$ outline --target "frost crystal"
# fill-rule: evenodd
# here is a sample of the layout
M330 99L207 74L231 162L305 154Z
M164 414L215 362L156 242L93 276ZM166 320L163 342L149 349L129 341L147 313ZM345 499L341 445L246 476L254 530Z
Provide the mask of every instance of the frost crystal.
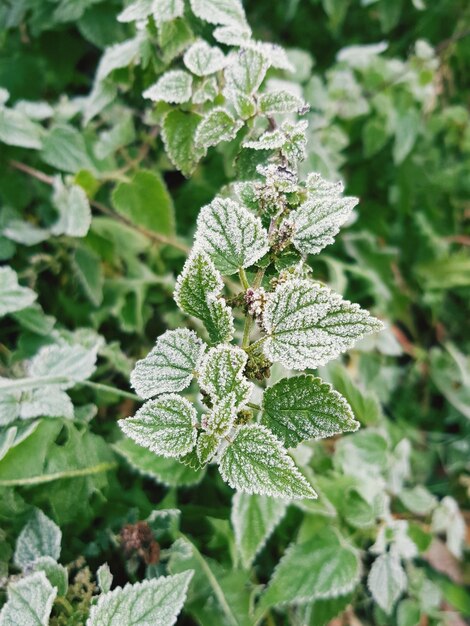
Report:
M159 455L167 457L178 457L191 451L196 442L197 411L187 399L174 394L168 394L147 402L139 409L134 417L119 420L119 425L125 434L130 437L138 444L151 450Z
M328 288L308 280L294 279L278 286L268 299L263 318L264 324L268 337L264 344L264 352L271 361L279 361L286 367L294 369L314 368L325 364L353 346L355 341L367 334L383 329L383 324L357 305L342 299L340 295L333 292Z
M226 345L220 345L215 348L211 348L204 357L201 363L199 381L201 386L210 396L214 403L222 401L228 396L233 393L235 396L235 408L238 410L248 401L253 389L253 384L247 381L243 375L243 372L248 358L246 352L236 346Z
M157 82L143 92L143 97L150 99L155 102L162 101L169 103L182 103L187 102L191 99L192 89L192 76L183 70L170 70L161 76Z
M195 247L185 264L182 272L178 277L174 294L175 301L181 310L201 320L205 326L213 343L217 343L230 340L233 335L234 330L232 314L224 299L220 297L223 287L222 279L209 256L202 250Z
M200 122L195 135L195 141L197 145L206 148L216 145L223 141L228 141L234 138L242 125L242 121L236 121L225 109L217 107L211 110L205 118Z
M298 469L277 438L266 428L257 424L250 424L239 428L232 443L225 449L221 456L219 468L223 479L232 487L242 492L284 498L317 498L316 493Z
M225 67L227 60L221 50L217 47L210 47L203 39L194 43L186 52L183 59L186 66L192 73L200 77L210 75L219 71Z
M195 238L195 244L208 253L217 269L226 275L230 275L242 268L248 267L260 259L269 249L267 233L262 224L260 219L232 200L223 198L216 198L202 209L197 222L198 226Z
M198 363L204 351L205 347L203 343L194 332L186 329L180 329L171 331L167 331L157 339L155 346L149 354L144 359L137 361L134 369L131 374L131 384L141 398L147 399L153 396L163 393L180 391L189 386Z

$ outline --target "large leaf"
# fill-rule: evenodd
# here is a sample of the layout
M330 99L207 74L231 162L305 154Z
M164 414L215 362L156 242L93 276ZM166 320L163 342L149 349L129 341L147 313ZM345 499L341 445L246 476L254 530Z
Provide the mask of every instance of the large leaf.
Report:
M266 57L258 51L253 49L244 49L239 52L236 58L225 71L226 82L229 89L233 89L250 95L256 92L264 79L269 63Z
M62 534L60 528L39 509L35 509L32 515L20 533L17 540L14 557L15 564L19 567L23 569L29 564L33 562L39 557L48 556L57 561L60 555L60 547Z
M199 40L192 45L186 52L183 59L186 66L192 73L200 77L210 75L223 69L227 63L225 56L219 47L210 47L204 40Z
M226 448L221 457L219 469L224 480L236 490L251 494L256 494L284 498L317 498L316 493L298 469L277 438L266 428L257 424L251 424L240 427L233 440Z
M264 344L265 355L272 361L279 361L286 367L296 369L315 368L335 358L354 345L357 340L365 335L383 329L383 324L357 305L342 299L340 295L333 292L328 288L307 280L293 279L278 286L274 293L270 294L263 318L268 337Z
M189 385L205 348L203 343L194 332L186 329L179 329L166 332L158 338L153 349L144 359L137 361L134 369L131 374L131 384L139 395L145 399L164 393L181 391Z
M0 105L0 142L10 145L33 149L39 149L42 145L41 139L43 131L40 125L30 120L23 112L7 108Z
M294 447L304 440L324 438L347 431L354 431L358 429L360 423L355 420L351 409L346 400L327 383L311 375L303 375L290 378L285 378L266 390L263 397L263 410L262 423L270 428L287 447Z
M240 0L190 0L191 8L195 15L201 19L213 24L240 26L246 26L246 19L243 7Z
M168 156L177 169L181 171L185 177L189 177L204 154L204 150L195 144L195 133L202 117L196 113L173 110L164 117L162 129L162 136Z
M265 607L287 603L304 604L316 599L331 598L344 595L354 589L360 580L361 571L359 555L355 549L331 529L325 529L308 541L294 544L288 549L276 568L260 604Z
M173 626L186 598L187 591L193 572L189 570L183 573L144 581L133 585L128 584L123 588L119 587L99 597L97 604L92 607L87 622L87 626L146 626Z
M231 519L235 535L236 544L243 566L248 569L285 513L287 506L285 501L266 496L237 493L233 497Z
M230 275L242 268L248 267L260 259L269 249L267 232L262 225L260 219L232 200L223 198L216 198L202 209L198 218L198 226L195 238L196 245L205 250L210 256L216 268L225 275Z
M19 311L28 307L34 302L37 297L33 290L19 285L16 272L11 267L0 267L0 316Z
M247 362L247 353L238 347L230 345L222 345L210 349L204 357L200 365L199 378L199 382L202 388L210 395L213 402L219 402L223 400L231 394L234 394L237 409L247 402L253 389L253 384L247 381L243 375L243 371Z
M407 587L407 576L400 562L398 555L393 551L380 555L374 562L370 570L367 583L374 599L377 603L387 614L391 613L394 606L400 596Z
M204 324L213 343L218 343L230 340L234 331L232 314L224 299L220 297L223 287L222 278L209 257L204 251L195 249L186 262L182 272L178 278L174 294L177 305L185 312L201 320Z
M11 583L8 587L8 599L0 613L0 626L47 626L49 623L49 618L54 600L57 594L57 590L53 587L46 577L45 573L41 571Z
M156 454L167 457L178 457L190 452L196 442L197 411L189 401L175 394L168 394L149 401L140 408L134 417L119 420L119 424L124 433L142 446L148 448Z

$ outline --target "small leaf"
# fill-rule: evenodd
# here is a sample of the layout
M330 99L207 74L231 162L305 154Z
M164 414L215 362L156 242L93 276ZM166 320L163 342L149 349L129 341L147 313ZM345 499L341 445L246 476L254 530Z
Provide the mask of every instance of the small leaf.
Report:
M182 272L178 277L174 294L175 301L181 310L201 320L204 324L213 343L228 341L232 338L234 330L231 310L226 304L224 299L219 296L223 288L222 278L207 254L203 250L194 249L184 266Z
M113 579L113 576L107 563L103 563L98 569L96 575L97 581L101 591L104 595L110 591Z
M327 528L305 542L293 544L286 552L276 568L265 593L261 600L262 607L275 606L280 604L291 603L302 604L318 599L332 598L346 594L353 590L359 582L361 573L361 567L358 553L351 545L337 535L335 531Z
M246 26L246 19L244 10L240 0L190 0L191 8L194 14L199 18L212 24L240 26Z
M225 275L232 275L241 268L249 267L261 258L269 250L268 235L259 218L234 201L226 198L215 198L211 203L203 207L199 215L197 224L198 226L195 237L195 244L207 252L210 256L216 268Z
M18 537L15 550L14 559L15 565L22 569L40 557L45 556L49 556L56 560L59 558L61 549L60 547L62 534L60 528L39 509L36 508L27 523L23 528Z
M245 140L242 145L245 148L256 150L276 150L282 148L286 142L286 138L283 132L279 129L274 129L276 130L264 132L257 140Z
M37 572L8 585L8 599L0 613L0 626L14 626L18 625L25 626L47 626L49 623L49 618L54 600L57 594L56 590L49 582L44 572Z
M278 113L299 112L305 105L301 98L285 90L280 90L262 94L259 99L259 105L260 111L266 115L272 115Z
M192 91L192 76L183 70L170 70L162 75L156 83L144 91L143 97L150 99L155 102L163 101L169 103L182 103L187 102L191 99Z
M137 361L134 369L131 374L131 384L141 398L147 399L162 393L181 391L190 385L195 370L204 351L205 347L203 343L194 332L186 329L178 329L171 331L167 331L157 339L155 346L149 354L144 359Z
M218 439L227 435L233 426L236 417L235 404L235 393L233 392L221 399L214 406L208 414L204 416L203 426L207 432L216 435Z
M174 394L168 394L149 401L140 408L134 417L119 420L119 424L124 433L142 446L149 449L158 455L166 457L178 457L190 452L196 443L197 412L193 405L186 399Z
M42 140L43 130L40 125L30 120L23 112L7 108L0 105L0 142L10 145L33 149L40 149L42 146Z
M164 117L162 131L162 136L166 151L170 159L177 169L181 171L185 177L189 177L204 154L204 150L195 144L195 134L197 127L201 120L201 116L195 113L174 110L170 112Z
M201 432L198 438L197 445L197 455L199 460L202 465L205 465L211 461L215 455L217 451L220 441L220 437L212 433L205 432Z
M227 63L225 56L219 47L211 47L203 40L199 40L192 45L186 52L183 57L184 63L189 70L194 74L201 77L208 76L217 72L224 68Z
M78 171L83 169L94 171L95 167L88 153L87 148L83 134L71 125L61 124L52 127L44 137L41 155L42 160L58 170L75 174Z
M250 95L255 93L260 86L266 74L269 64L265 56L256 50L252 49L244 49L239 51L235 60L229 65L225 71L226 82L229 88L235 89Z
M51 232L56 235L66 235L74 237L83 237L87 234L91 224L92 215L88 199L84 190L77 185L65 186L60 177L56 177L54 181L54 192L52 201L59 214L58 220L51 226Z
M19 285L16 272L11 267L0 267L0 316L22 310L31 305L36 300L37 296L33 290Z
M298 469L277 438L266 428L257 424L250 424L239 428L232 443L228 445L221 457L219 468L223 479L232 487L241 492L284 498L317 498L316 493Z
M288 504L283 500L279 500L271 497L241 493L236 493L233 498L231 520L235 535L236 544L244 569L249 569L256 556L261 550L272 533L284 515Z
M60 345L48 345L41 348L31 361L28 368L29 377L52 377L57 376L66 379L63 383L60 383L60 387L64 389L74 386L75 383L83 381L89 378L95 370L95 364L97 356L96 348L86 348L78 344L73 345L65 344Z
M32 567L35 573L40 571L44 572L51 585L56 588L59 596L65 596L68 588L68 571L62 564L57 563L55 559L49 556L43 556L38 558L32 563Z
M223 141L230 141L235 137L238 131L242 126L242 122L236 121L224 108L215 108L210 111L208 115L203 118L197 129L195 136L195 140L196 144L205 148L216 145Z
M219 93L219 89L217 81L214 76L209 76L211 77L205 79L196 86L193 93L192 102L195 104L202 104L206 102L210 102L214 100Z
M128 584L123 588L119 587L110 592L100 595L96 604L91 608L90 615L86 623L87 626L146 626L173 626L185 600L189 583L194 572L189 570L180 574L147 580L133 585Z
M263 397L263 414L261 423L270 428L286 447L294 447L304 440L324 438L347 431L356 431L359 427L359 423L355 420L351 409L346 400L327 383L310 375L303 375L290 378L285 378L266 390Z
M154 3L154 0L136 0L131 3L116 17L119 22L126 23L133 22L142 20L148 17L152 13L153 5L156 4L164 4L164 2Z
M279 361L286 367L296 369L315 368L335 358L354 345L355 341L365 335L383 329L383 324L357 305L342 299L340 295L333 292L328 288L307 280L293 279L279 285L273 294L269 295L263 318L264 324L268 337L264 345L264 352L271 361Z
M370 570L367 583L370 591L374 599L381 608L389 615L390 615L396 602L407 586L407 577L399 558L395 552L391 551L380 555L374 562Z
M184 4L183 0L158 0L157 2L153 1L152 6L153 14L156 22L160 26L165 23L173 20L179 17L182 17L184 13Z
M201 362L199 373L199 382L201 386L210 396L214 403L222 401L234 393L235 407L238 410L247 402L253 389L253 384L247 381L243 374L248 357L245 351L236 346L228 345L221 345L209 350Z

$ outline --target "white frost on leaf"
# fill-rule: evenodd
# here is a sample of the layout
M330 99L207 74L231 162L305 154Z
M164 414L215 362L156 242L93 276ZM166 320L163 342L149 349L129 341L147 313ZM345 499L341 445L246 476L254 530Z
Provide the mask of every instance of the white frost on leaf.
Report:
M213 36L218 42L229 46L240 47L244 47L247 43L251 41L251 31L247 24L245 27L235 26L220 26L214 29Z
M466 528L464 519L454 498L450 496L445 496L433 512L432 521L432 527L433 531L439 533L443 532L446 533L446 543L451 553L458 558L462 558L463 550L465 539Z
M225 77L228 88L235 89L250 95L255 93L258 89L263 81L269 66L269 61L262 53L254 49L242 49L232 59L232 61L225 71Z
M197 412L193 405L186 399L174 394L168 394L146 402L137 412L134 417L119 420L119 425L124 433L138 444L151 450L157 454L166 457L178 457L189 453L193 448L196 442Z
M192 101L195 104L202 104L209 101L213 101L217 96L219 92L218 84L215 76L210 76L195 86L195 88L193 92Z
M211 258L216 268L225 275L230 275L235 273L241 268L249 267L261 258L269 250L268 235L259 218L237 203L230 199L224 198L215 198L211 203L202 208L198 218L195 239L195 245L204 250Z
M235 120L231 114L222 107L216 107L209 112L201 121L197 128L195 135L195 141L196 145L205 148L217 145L223 141L229 141L233 139L243 125L241 121Z
M158 26L160 26L165 23L173 20L179 17L182 17L184 13L184 4L183 0L153 0L152 9L153 15Z
M145 399L164 393L180 391L188 387L191 382L194 372L204 351L205 347L202 341L194 332L187 329L178 329L166 332L158 338L154 347L145 358L137 362L131 374L131 384L139 396Z
M97 354L97 347L87 348L81 345L77 344L72 345L64 343L60 345L56 344L43 346L31 360L28 367L28 373L30 377L56 377L64 378L64 382L58 383L63 390L74 386L77 382L81 382L89 378L94 373Z
M53 603L57 593L57 589L51 585L44 572L40 571L14 582L10 583L7 590L8 598L0 613L0 626L47 626L49 623L49 619Z
M223 69L227 63L227 59L221 49L217 47L212 47L203 40L198 40L185 52L183 59L185 65L192 73L200 77L211 75Z
M55 177L54 182L54 191L52 199L52 203L58 212L58 218L51 228L51 232L56 235L66 235L74 237L83 237L87 234L91 224L92 215L90 205L86 194L82 187L76 185L66 186L60 177Z
M26 524L21 531L17 539L14 556L14 562L19 568L23 569L40 557L47 556L51 557L55 560L58 560L61 550L61 542L62 534L60 528L39 509L36 508Z
M199 372L199 383L202 389L208 393L214 403L220 402L233 393L235 400L235 409L240 409L250 398L254 385L242 375L248 358L246 352L237 346L227 345L220 345L209 350L202 359Z
M278 439L266 428L258 424L248 424L240 427L236 433L232 443L228 444L221 456L219 463L219 469L222 477L232 488L246 493L264 495L288 499L301 498L314 498L318 496L306 479L300 472Z
M286 368L297 369L315 368L326 363L352 347L357 340L365 335L383 329L383 324L357 305L346 300L326 287L305 279L294 279L279 285L273 293L269 294L263 317L263 322L268 336L263 345L265 355L272 361L280 361Z
M136 0L127 6L119 13L116 20L122 23L127 23L140 21L145 19L151 14L154 0Z
M234 391L225 397L219 400L213 407L209 413L204 416L202 423L203 427L207 432L216 436L220 439L228 434L232 427L236 418L236 395Z
M190 0L191 9L197 17L209 23L224 26L246 27L246 18L243 6L240 0Z
M270 150L279 149L283 147L286 141L286 137L285 136L280 129L276 129L272 131L267 131L261 135L258 139L254 140L247 140L243 142L242 147L257 150Z
M302 99L286 90L278 90L262 94L259 98L259 105L260 111L266 115L271 115L281 113L297 112L305 107L305 103Z
M233 317L231 310L220 295L223 289L222 277L207 254L196 246L184 265L182 273L178 277L174 293L174 299L181 310L201 320L204 324L213 343L218 343L232 340L234 329Z
M143 97L151 100L155 102L161 101L175 104L187 102L191 99L193 78L189 73L183 70L170 70L162 75L155 84L146 89L143 93Z
M16 272L11 267L0 267L0 317L13 312L19 311L31 305L36 300L37 296L34 291L26 287L19 285Z
M396 551L392 551L380 555L374 562L370 570L367 583L370 591L374 599L381 608L389 615L392 611L395 604L400 596L405 590L407 586L407 577Z
M179 574L151 579L135 584L128 584L123 588L119 587L105 594L100 595L96 604L92 606L86 626L157 626L173 626L186 598L188 587L193 575L193 570L188 570Z
M211 461L215 456L217 452L219 445L220 441L220 437L214 433L206 432L201 432L198 437L197 446L196 450L198 459L202 465L205 465Z

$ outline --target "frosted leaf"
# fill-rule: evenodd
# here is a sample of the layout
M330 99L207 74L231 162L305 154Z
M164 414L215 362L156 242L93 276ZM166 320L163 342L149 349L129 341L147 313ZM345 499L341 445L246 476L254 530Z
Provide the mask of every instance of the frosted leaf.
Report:
M210 75L219 71L225 67L227 60L221 49L217 47L212 47L203 40L199 40L192 45L186 52L183 57L184 63L189 70L194 74L201 77Z
M413 542L408 533L409 528L407 520L388 519L385 523L380 526L377 535L375 543L368 550L373 554L381 554L386 552L388 547L390 552L394 552L400 557L406 559L411 559L417 556L418 552L416 544Z
M56 588L59 596L65 596L68 588L68 571L64 566L56 562L56 560L49 556L38 557L28 568L28 572L31 566L34 572L44 572L51 585Z
M232 504L231 521L234 531L237 550L240 555L242 564L248 570L256 556L261 550L272 533L284 515L287 507L286 501L265 496L236 493L233 498Z
M331 194L318 192L310 195L304 203L297 209L291 212L288 220L295 223L293 241L296 248L303 253L317 254L326 246L333 243L334 239L341 227L349 217L353 209L359 202L358 198L352 197L342 197L336 193L336 187Z
M225 198L215 198L211 203L202 208L197 221L197 230L195 236L195 245L201 248L209 255L215 266L223 275L230 275L236 273L239 269L249 267L265 255L269 248L267 233L261 222L260 218L255 216L246 209L232 200Z
M44 572L41 571L9 584L7 590L8 598L0 613L0 626L47 626L49 623L49 618L54 600L57 594L57 590L50 584Z
M107 563L103 563L98 569L96 573L97 582L102 593L107 593L110 591L113 579L113 576Z
M203 81L195 87L192 98L192 102L195 104L202 104L208 101L213 101L217 96L219 92L219 89L217 81L215 77L211 76Z
M215 434L219 439L227 435L231 429L236 418L236 392L231 392L225 397L220 399L214 406L208 414L204 416L202 424L204 428L208 433Z
M367 584L370 591L375 601L389 616L399 597L407 589L407 576L398 556L393 550L380 555L373 563L369 573Z
M266 356L272 361L280 361L286 368L297 369L315 368L325 364L353 346L356 341L365 335L383 329L383 324L357 305L346 300L326 287L308 280L294 279L279 285L273 293L269 294L263 317L264 326L268 335L263 347Z
M201 19L212 24L217 24L231 26L245 27L246 23L246 16L242 4L240 0L190 0L191 9L196 16Z
M19 534L16 544L14 556L15 565L22 569L40 557L45 556L49 556L56 560L59 558L61 549L60 547L62 534L60 528L39 509L36 508L28 521Z
M135 38L113 45L105 49L104 53L101 58L98 67L95 79L95 85L94 89L97 89L97 85L113 72L114 70L131 65L134 62L139 62L140 49L142 41L142 37L139 33Z
M49 345L42 347L36 355L31 360L28 367L28 373L30 377L59 377L64 378L63 382L58 383L63 390L72 387L77 383L88 379L94 373L97 354L97 348L86 348L78 344L73 345L67 344L60 345Z
M236 120L225 109L217 107L211 110L201 121L196 131L195 138L196 144L205 148L216 145L223 141L229 141L234 138L242 126L242 122Z
M178 170L182 172L184 176L189 177L196 167L198 162L204 154L204 150L196 145L194 140L196 129L202 118L199 114L177 110L171 110L164 118L162 128L162 137L167 155Z
M232 487L241 492L291 499L296 498L317 498L316 493L306 479L300 472L277 438L266 428L258 424L248 424L240 427L236 433L232 443L228 445L222 454L219 467L222 478Z
M175 19L184 15L184 4L183 0L154 0L152 10L153 8L153 13L156 23L160 26L164 23Z
M256 50L250 49L244 49L239 51L225 71L225 78L228 87L238 90L247 94L253 94L257 91L263 80L269 67L269 63L265 56Z
M92 606L86 626L157 626L173 626L186 598L188 587L194 572L189 570L179 574L147 580L132 585L128 584L123 588L119 587L105 594L100 595L96 604Z
M31 305L36 300L37 296L33 290L19 285L16 272L11 267L0 267L0 316L19 311Z
M268 131L264 133L256 140L248 140L244 141L242 145L244 148L248 148L256 150L270 150L279 149L283 147L286 141L286 138L283 132L279 128L272 131Z
M167 331L157 339L155 346L145 358L137 362L131 374L131 384L139 396L145 399L163 393L180 391L189 386L198 363L204 351L204 345L194 332L186 329Z
M90 205L85 191L78 185L65 186L59 176L54 179L54 190L52 202L59 215L57 221L51 226L51 232L56 235L66 235L74 237L83 237L87 234L91 224L92 215Z
M214 457L216 453L219 446L220 438L219 436L212 433L206 432L201 432L198 438L196 451L199 460L202 465L205 465L211 461Z
M288 603L303 604L316 599L323 599L334 598L351 592L360 581L361 567L359 556L357 550L331 529L327 528L306 541L294 544L288 548L275 570L264 595L261 599L261 607L265 607Z
M231 310L226 304L224 299L220 297L223 287L222 278L209 257L204 251L195 248L186 262L181 273L178 277L174 294L174 299L181 310L201 320L204 324L213 343L228 341L232 338L234 330L233 319Z
M452 554L458 558L462 558L463 549L465 541L465 535L466 531L465 522L455 499L450 496L445 496L433 512L432 521L432 528L434 532L440 533L442 532L446 533L446 544Z
M237 346L227 345L221 345L209 350L202 360L199 372L199 381L201 388L209 394L213 402L221 401L233 393L235 396L235 407L238 411L248 400L253 390L253 384L247 381L243 375L243 372L248 358L246 352Z
M297 96L285 90L280 90L262 94L259 99L259 105L260 111L267 115L272 115L278 113L282 113L297 112L303 109L305 103Z
M143 93L143 97L151 100L155 102L163 101L169 103L182 103L187 102L191 99L192 91L192 75L183 70L170 70L162 75L155 84L146 89Z
M324 438L347 431L356 431L359 427L359 423L354 418L351 408L345 398L326 383L319 378L309 375L302 375L283 379L265 391L263 398L263 414L261 423L268 427L283 442L286 447L294 447L304 440Z
M246 120L254 116L257 110L256 103L254 97L236 89L228 87L224 91L224 95L234 108L238 116L244 120Z
M40 416L57 417L64 417L68 419L73 419L74 415L74 409L73 404L69 396L58 388L54 386L50 386L46 386L35 389L31 391L24 391L21 395L21 400L19 404L19 417L22 419L29 419Z
M295 68L289 60L285 49L279 45L267 42L251 42L247 45L253 46L267 58L271 67L285 71L294 72Z
M296 123L288 122L283 122L282 129L286 137L286 141L280 152L290 164L295 164L305 158L306 152L306 134L308 123L306 120L302 120Z
M154 0L136 0L128 5L117 17L117 21L124 23L140 21L145 19L151 14L154 2Z
M417 515L421 515L423 516L428 514L436 507L437 501L436 497L432 494L422 485L416 485L415 487L401 490L398 495L398 496L402 503L408 510Z
M251 39L251 29L246 25L245 27L233 26L220 26L214 29L213 36L218 42L229 46L242 47L248 43Z
M15 146L34 149L40 149L42 146L42 139L44 132L41 126L33 121L25 114L18 110L8 108L0 105L0 142Z
M151 450L158 455L166 457L178 457L191 451L196 442L197 412L193 405L186 399L174 394L168 394L146 402L137 412L134 417L119 420L119 425L124 433L140 445Z

